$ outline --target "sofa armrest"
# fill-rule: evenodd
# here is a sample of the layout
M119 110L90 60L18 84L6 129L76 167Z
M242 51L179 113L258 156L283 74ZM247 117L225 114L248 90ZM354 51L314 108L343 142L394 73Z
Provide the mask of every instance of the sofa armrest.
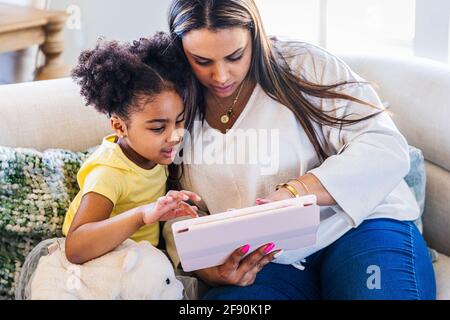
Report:
M408 58L395 58L387 56L362 55L341 55L343 59L355 72L374 85L383 102L387 102L389 110L395 123L410 145L421 149L426 160L427 185L423 220L424 236L430 246L450 256L450 237L447 232L450 228L450 202L449 198L450 190L450 127L447 122L450 117L449 103L450 99L450 65L416 57Z
M0 127L0 145L16 147L30 147L42 150L49 148L64 148L76 151L82 150L100 143L103 136L111 132L107 118L96 111L91 107L84 106L84 101L80 95L78 86L69 78L21 83L0 86L0 112L4 121Z

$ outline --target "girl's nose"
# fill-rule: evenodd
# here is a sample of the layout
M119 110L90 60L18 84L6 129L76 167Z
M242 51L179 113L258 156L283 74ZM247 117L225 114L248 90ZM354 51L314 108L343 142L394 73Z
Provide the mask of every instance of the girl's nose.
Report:
M176 143L174 144L180 143L184 134L185 130L181 128L180 128L173 130L170 136L169 137L168 142L171 143Z

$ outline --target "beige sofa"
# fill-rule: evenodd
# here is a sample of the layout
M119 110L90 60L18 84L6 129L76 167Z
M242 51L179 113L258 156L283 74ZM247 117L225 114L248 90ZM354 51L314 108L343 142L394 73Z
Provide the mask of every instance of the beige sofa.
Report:
M381 97L390 103L393 119L407 138L410 144L422 149L427 161L426 167L428 180L426 205L424 217L424 233L429 245L440 252L439 260L434 264L438 283L438 299L450 299L450 201L450 114L450 68L442 64L432 63L422 60L396 60L385 58L355 57L348 56L343 58L359 73L367 79L378 84ZM77 87L69 78L55 80L9 85L0 86L0 112L2 119L0 130L0 145L11 146L31 147L41 150L48 148L65 148L78 151L98 144L103 136L110 132L109 125L105 117L84 106Z

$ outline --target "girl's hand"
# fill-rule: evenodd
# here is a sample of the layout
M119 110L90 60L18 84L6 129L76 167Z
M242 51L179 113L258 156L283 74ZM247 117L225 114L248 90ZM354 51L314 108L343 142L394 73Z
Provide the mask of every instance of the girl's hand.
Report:
M255 202L256 205L259 205L268 203L276 201L284 200L293 198L292 194L287 190L284 188L279 188L278 190L272 193L266 197L264 198L257 198Z
M249 245L236 249L225 262L221 265L195 271L196 274L203 280L212 286L224 285L247 286L254 283L257 273L263 269L263 267L272 261L274 257L281 249L270 253L274 246L273 242L260 247L249 255L245 256L249 249Z
M192 206L186 203L187 200L199 201L202 199L196 194L189 191L176 191L170 190L165 196L161 197L154 203L144 207L142 216L144 224L150 224L159 221L165 221L184 216L198 217L197 212L198 208L196 206Z

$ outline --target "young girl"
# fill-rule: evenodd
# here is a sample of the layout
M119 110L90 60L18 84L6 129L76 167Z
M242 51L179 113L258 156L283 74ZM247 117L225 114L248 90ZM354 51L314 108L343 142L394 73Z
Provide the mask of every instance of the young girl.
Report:
M132 44L122 44L100 41L94 49L82 52L79 58L79 63L73 72L73 77L81 87L81 94L85 97L87 104L108 115L114 134L105 137L101 145L83 164L77 175L80 191L72 202L65 217L63 232L67 237L65 242L67 259L72 263L81 264L109 252L128 238L138 241L146 240L157 247L159 238L159 222L186 215L196 217L196 207L188 205L185 201L190 200L197 201L201 199L195 194L187 191L169 191L164 197L168 175L167 166L172 163L181 140L184 126L184 111L181 93L182 83L180 75L183 66L179 61L168 37L162 33L158 33L154 37L137 41Z

